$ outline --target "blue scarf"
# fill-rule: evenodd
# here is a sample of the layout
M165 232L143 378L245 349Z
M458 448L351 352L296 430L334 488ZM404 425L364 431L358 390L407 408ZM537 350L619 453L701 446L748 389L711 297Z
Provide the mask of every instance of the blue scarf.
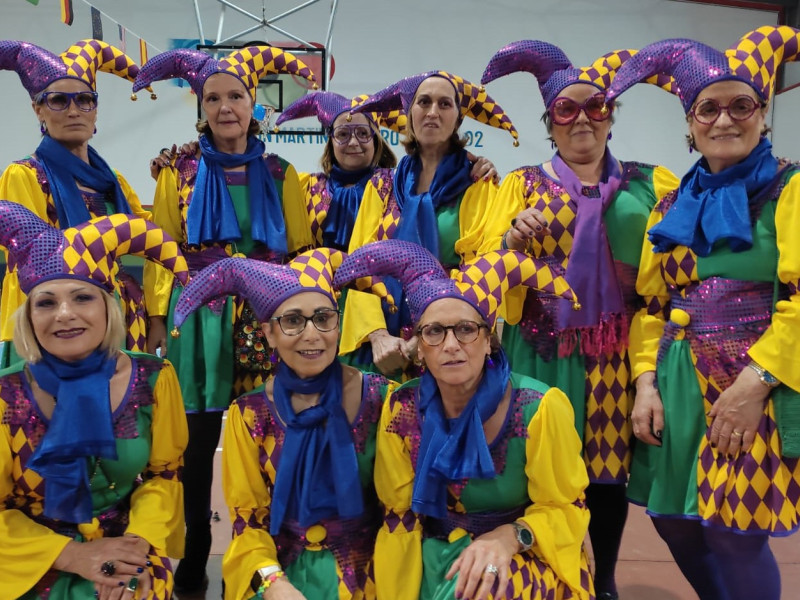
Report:
M690 247L698 256L704 257L709 255L714 244L720 240L727 240L729 246L733 252L741 252L752 247L752 227L750 209L752 202L775 179L778 169L778 161L772 154L772 145L765 137L759 143L745 160L716 174L709 172L705 158L699 160L682 179L676 200L661 222L650 229L648 233L655 252L665 252L678 245Z
M230 154L218 151L210 137L204 135L199 138L201 157L197 172L193 194L187 213L187 232L188 244L199 245L205 243L228 242L239 240L242 236L231 197L227 186L224 168L246 165L250 208L252 239L265 245L270 249L283 254L287 254L286 231L281 202L275 183L263 159L265 144L254 136L248 136L247 147L244 154Z
M327 185L330 196L330 203L323 227L323 246L347 251L358 211L360 207L366 185L375 170L372 166L356 171L347 171L334 165L329 176Z
M438 518L445 517L447 509L447 486L449 482L472 478L489 479L496 477L494 465L483 429L483 423L495 413L505 393L510 376L510 367L503 349L491 356L495 366L486 366L477 391L458 418L449 420L445 418L440 391L434 378L428 370L422 375L417 394L418 409L423 420L421 440L413 489L412 504L413 511Z
M87 456L117 460L116 442L114 437L110 404L109 382L116 369L117 358L109 358L107 351L97 349L82 361L70 362L63 361L41 349L42 361L27 364L38 385L56 399L56 405L47 431L26 465L38 473L45 482L44 515L50 518L72 523L85 523L92 521L93 507L88 473Z
M316 377L302 379L283 363L278 363L273 389L273 398L280 417L286 424L286 432L271 503L270 535L278 534L285 517L296 518L304 528L330 517L353 518L362 514L364 509L356 454L349 423L342 405L342 367L337 359ZM321 393L318 404L296 414L292 408L291 397L294 392L304 394Z
M85 162L48 135L44 135L35 153L46 174L57 213L60 228L64 229L84 223L92 218L76 182L100 193L113 195L114 213L131 214L131 210L121 188L116 174L92 147L88 146L89 164Z
M409 155L402 158L397 166L394 181L394 194L401 215L395 235L395 239L410 241L423 246L439 259L439 235L436 211L440 206L445 206L452 203L473 183L470 174L472 166L467 157L464 149L442 157L428 191L420 194L415 192L421 167L421 161L418 155Z

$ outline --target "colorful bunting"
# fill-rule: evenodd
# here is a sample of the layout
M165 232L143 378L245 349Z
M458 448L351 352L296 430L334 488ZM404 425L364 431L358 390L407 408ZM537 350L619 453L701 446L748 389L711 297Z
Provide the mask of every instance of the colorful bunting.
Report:
M92 28L92 37L97 40L103 40L103 34L101 14L99 10L92 6L90 9Z
M72 0L60 0L61 12L61 19L64 24L71 26L73 22L74 17L73 4Z

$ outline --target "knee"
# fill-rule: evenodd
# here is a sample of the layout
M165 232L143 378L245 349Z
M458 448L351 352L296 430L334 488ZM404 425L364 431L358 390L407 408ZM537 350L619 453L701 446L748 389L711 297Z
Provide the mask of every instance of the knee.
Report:
M711 550L718 556L758 556L768 545L769 536L766 534L745 534L727 530L714 529L708 528L705 532L705 536L706 542Z

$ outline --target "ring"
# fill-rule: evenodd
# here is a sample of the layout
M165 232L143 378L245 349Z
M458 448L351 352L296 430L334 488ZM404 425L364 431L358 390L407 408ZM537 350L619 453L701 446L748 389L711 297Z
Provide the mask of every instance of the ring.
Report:
M136 577L131 577L125 589L126 591L134 593L136 590L138 586L138 578Z
M731 435L734 436L738 437L742 437L743 436L743 432L736 431L734 430Z
M100 570L102 574L109 577L114 575L116 571L114 562L109 560L105 562L101 565Z
M163 147L159 152L159 154L163 154L165 153L169 155L171 153L169 148Z
M489 563L485 568L485 572L489 574L491 574L497 576L498 572L498 567L493 564Z

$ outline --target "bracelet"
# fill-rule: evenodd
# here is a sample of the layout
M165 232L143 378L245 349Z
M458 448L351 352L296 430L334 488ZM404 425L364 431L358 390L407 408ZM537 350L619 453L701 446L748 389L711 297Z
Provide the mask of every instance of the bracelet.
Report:
M509 247L506 241L506 238L509 232L508 229L503 235L501 241L501 249L504 250L509 250Z
M264 593L266 592L269 587L279 579L285 576L284 572L279 570L269 575L263 579L261 584L258 588L256 592L256 598L262 598Z

